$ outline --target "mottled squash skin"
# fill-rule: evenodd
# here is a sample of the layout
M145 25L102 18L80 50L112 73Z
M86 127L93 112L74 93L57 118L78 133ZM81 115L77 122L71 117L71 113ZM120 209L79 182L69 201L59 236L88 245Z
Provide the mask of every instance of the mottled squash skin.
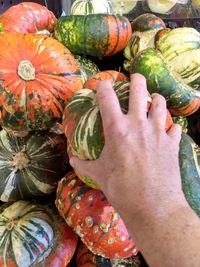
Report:
M69 50L56 40L50 37L39 35L4 32L0 34L0 51L5 51L0 58L0 121L1 125L9 129L19 131L44 130L51 128L57 122L61 121L64 108L68 100L74 93L83 86L78 65Z
M78 239L76 234L72 230L59 215L54 206L42 203L40 204L36 201L29 202L25 201L18 201L13 204L7 204L0 207L0 223L1 227L0 238L3 242L0 245L0 267L27 267L31 266L44 267L65 267L70 261L76 249Z
M56 25L57 20L53 13L44 6L41 5L37 3L29 2L25 2L27 3L20 3L11 7L5 12L0 16L0 31L10 32L27 33L43 33L48 35L54 31L55 23Z
M61 216L64 218L68 225L74 229L81 239L93 253L107 258L114 259L112 258L118 259L127 258L137 254L138 249L130 237L122 220L114 208L110 204L104 195L100 190L93 189L85 184L78 178L74 172L70 172L60 181L57 190L56 205Z
M69 49L72 53L76 54L80 54L93 56L100 57L104 57L113 55L123 50L127 44L131 37L131 25L129 21L126 17L117 15L95 14L93 15L82 16L80 15L74 15L59 18L57 23L55 27L55 37Z

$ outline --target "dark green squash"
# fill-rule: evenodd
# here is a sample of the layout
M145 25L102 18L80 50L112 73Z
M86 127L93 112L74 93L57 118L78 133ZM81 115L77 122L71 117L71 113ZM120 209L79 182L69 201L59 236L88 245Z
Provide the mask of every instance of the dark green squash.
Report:
M79 66L80 71L83 84L91 77L100 71L97 65L91 60L85 57L78 55L74 55L74 57Z
M0 133L0 200L5 202L10 201L15 201L21 199L29 199L33 197L45 195L49 194L56 189L58 180L62 178L66 170L67 158L65 141L62 136L56 134L43 131L30 133L28 136L22 138L10 135L3 129Z
M131 37L131 25L129 21L126 17L118 15L96 14L86 15L88 16L78 15L64 16L59 18L57 23L55 27L55 37L69 49L72 53L76 54L80 54L100 57L103 56L110 56L115 54L123 50L127 44Z
M199 170L200 162L200 149L194 142L187 134L183 133L182 136L180 144L179 159L180 169L181 173L182 185L183 191L188 202L191 207L196 213L200 218L200 168Z
M148 48L137 55L133 61L131 61L130 72L133 73L140 73L144 75L147 81L148 89L149 93L158 93L162 95L166 98L168 108L173 115L178 116L187 116L195 112L199 108L200 102L200 93L193 89L182 80L181 77L174 69L165 59L159 51L154 49Z

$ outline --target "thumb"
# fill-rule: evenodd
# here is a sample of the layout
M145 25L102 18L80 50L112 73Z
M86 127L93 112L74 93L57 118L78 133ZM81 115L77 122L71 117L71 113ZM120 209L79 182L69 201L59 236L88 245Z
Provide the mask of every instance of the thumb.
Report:
M90 178L96 182L98 183L97 179L98 173L98 171L97 160L81 160L77 157L71 157L69 162L71 166L72 166L76 173L77 173L81 176L84 176Z

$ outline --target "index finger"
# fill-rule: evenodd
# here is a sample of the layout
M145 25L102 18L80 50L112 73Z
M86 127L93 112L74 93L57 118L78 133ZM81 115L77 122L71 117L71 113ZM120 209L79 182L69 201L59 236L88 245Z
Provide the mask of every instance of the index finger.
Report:
M115 124L118 120L120 124L120 121L123 114L121 110L120 104L117 96L113 88L111 81L105 80L107 81L102 81L99 85L97 89L97 99L99 106L100 112L102 119L103 127L104 131L108 130L114 124Z

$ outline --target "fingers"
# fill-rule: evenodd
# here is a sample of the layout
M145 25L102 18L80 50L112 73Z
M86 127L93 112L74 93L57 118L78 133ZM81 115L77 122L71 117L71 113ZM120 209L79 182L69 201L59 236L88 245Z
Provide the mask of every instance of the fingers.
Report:
M154 128L160 131L165 130L167 115L166 101L164 97L160 95L155 93L156 94L152 94L152 102L148 115L148 120L151 124L152 123Z
M91 174L96 173L94 174L98 174L99 163L98 165L96 162L96 160L80 160L79 158L75 157L71 157L70 160L70 165L72 166L76 173L77 173L82 176L89 177L87 178L92 178L94 181L98 183L98 181L96 181L95 177L91 177Z
M147 118L147 105L148 93L147 89L146 80L144 76L140 74L132 74L131 77L130 87L129 100L129 110L128 114L133 115L134 115L134 118L140 121L148 119Z
M102 81L99 86L97 90L97 100L98 102L103 124L104 134L108 130L113 126L114 126L116 122L120 122L123 115L119 102L119 101L110 81Z

